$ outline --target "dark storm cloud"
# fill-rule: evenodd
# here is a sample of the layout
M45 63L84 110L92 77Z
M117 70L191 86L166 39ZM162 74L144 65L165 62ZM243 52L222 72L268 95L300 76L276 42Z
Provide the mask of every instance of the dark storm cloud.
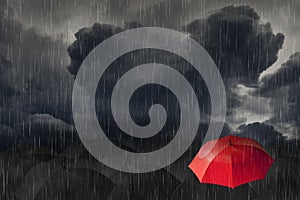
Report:
M300 82L300 52L298 52L290 56L289 60L281 65L281 66L275 73L264 76L261 81L263 90L270 90L275 88L293 84L299 84Z
M220 69L223 78L229 78L233 77L239 79L251 81L256 81L260 73L272 65L277 59L277 55L282 46L284 38L283 34L279 33L274 35L270 23L262 23L258 14L250 6L229 6L210 13L208 17L196 20L185 26L184 30L188 32L194 38L201 43L210 54ZM90 28L83 28L75 35L77 39L69 48L69 54L72 59L73 66L69 68L76 71L83 59L94 47L105 39L123 30L122 27L102 24L103 25L96 24Z
M16 130L17 135L18 134L19 138L18 145L25 145L34 147L39 148L39 147L46 148L50 149L55 152L60 152L66 148L69 145L75 141L79 141L77 134L74 127L66 123L61 120L57 119L50 115L46 114L36 114L30 116L26 121L21 123L17 125Z
M68 72L65 67L68 62L68 58L66 50L67 47L60 38L56 39L40 34L36 29L32 28L28 29L24 28L22 24L12 18L13 14L8 14L10 11L9 7L4 6L0 8L1 12L0 29L0 56L1 60L0 67L1 74L0 75L1 90L0 97L0 124L13 125L24 120L33 113L48 113L54 116L67 121L71 121L71 93L73 78Z
M32 147L45 147L55 152L60 151L72 141L76 139L72 126L66 124L60 119L70 122L72 119L71 106L71 94L73 79L66 68L68 61L66 46L61 39L43 35L33 28L27 29L20 23L12 18L13 14L11 9L5 4L6 2L1 1L0 16L0 99L0 134L1 142L0 147L1 151L19 145L29 145ZM42 115L34 115L37 113L49 113Z
M65 149L69 145L74 142L80 141L73 126L68 124L61 120L57 119L52 116L48 114L35 114L30 116L24 121L16 125L12 128L4 125L0 125L0 151L10 148L14 147L19 146L23 148L40 148L47 149L54 153L58 153Z
M265 120L262 112L266 110L255 106L258 102L266 102L266 99L258 98L254 98L250 95L240 95L236 89L239 83L257 84L257 79L261 72L273 64L277 59L278 52L282 45L284 37L281 33L274 35L270 23L262 23L259 16L253 9L248 6L230 6L209 13L209 16L204 18L196 20L183 27L191 36L201 43L210 54L219 68L226 85L228 105L228 119L233 123L238 124L248 122L247 118L251 113L258 111L257 115L253 118L261 120ZM94 26L79 30L75 35L77 39L73 44L69 46L68 51L71 58L71 65L67 68L75 75L83 60L91 50L105 39L119 32L131 28L102 24L95 24ZM246 112L245 116L240 116L238 109L242 107L246 107L240 112ZM186 66L181 64L183 69ZM112 79L117 78L112 76Z
M194 38L201 43L210 54L219 68L224 78L229 77L234 77L244 82L248 82L252 83L256 81L260 74L262 72L273 64L277 59L277 55L282 46L284 38L283 34L279 33L274 35L270 23L262 23L259 16L254 9L249 6L229 6L215 11L206 18L195 20L183 28Z
M300 86L300 53L298 52L290 56L288 60L284 63L281 66L277 71L272 74L265 75L261 80L261 84L257 91L257 94L263 96L270 98L270 104L272 108L273 112L273 116L268 120L268 123L273 124L276 128L282 132L287 136L293 138L299 138L300 130Z
M100 125L105 130L104 132L109 133L111 137L121 138L117 135L123 132L117 128L110 110L110 101L111 93L116 82L120 77L130 69L139 65L147 63L163 63L176 69L181 73L185 75L187 79L190 79L192 87L195 87L203 103L207 104L209 96L203 92L207 88L198 87L203 83L199 79L200 77L185 60L176 57L171 53L146 49L147 50L138 50L121 56L109 66L109 70L104 73L99 82L96 97L97 101L96 108ZM173 138L174 133L177 131L180 117L178 115L178 102L172 93L161 86L148 86L140 87L131 99L130 106L131 116L136 123L146 125L149 121L148 111L151 105L158 103L164 106L168 116L167 121L161 132L152 138L145 140L138 139L138 141L131 137L122 134L122 142L127 141L135 144L135 149L140 148L144 150L149 147L153 149L154 145L157 148L168 141ZM82 62L88 54L91 51L100 43L107 38L122 31L143 26L135 21L126 23L121 27L104 24L94 24L92 27L80 29L75 35L77 39L68 49L69 54L72 59L69 69L72 74L76 74ZM204 106L207 112L210 106Z
M135 21L130 21L132 22L125 22L123 27L113 25L109 24L103 24L95 23L92 27L88 27L82 28L75 33L76 40L68 47L68 52L71 59L71 63L68 67L69 70L71 74L75 75L77 72L80 66L85 58L95 47L106 39L122 31L135 28L142 27L142 25Z
M75 33L76 41L71 44L68 48L68 52L71 59L71 63L68 67L69 70L71 74L76 74L85 57L89 54L88 53L100 43L106 39L124 30L123 28L117 26L106 24L95 24L91 27L82 28Z
M219 69L223 79L226 85L228 105L227 120L232 125L254 122L255 119L261 122L267 119L269 114L268 106L261 107L263 104L267 103L267 99L259 96L255 96L252 91L244 91L240 84L250 85L252 87L258 84L258 78L263 71L273 65L277 60L277 55L283 44L284 39L284 35L280 33L274 34L270 23L263 23L257 12L249 6L230 6L211 11L207 17L195 20L183 27L183 30L187 32L202 45L209 52Z
M244 124L240 126L237 130L236 134L239 136L244 137L251 138L257 141L262 145L265 147L277 145L279 145L284 139L283 135L279 132L275 130L273 126L262 123L261 123L255 122L257 123L254 123L246 125Z
M261 93L261 95L268 95L271 99L271 106L274 112L273 117L268 120L267 122L275 126L277 130L281 131L285 135L290 138L299 140L300 134L300 96L300 89L299 84L292 84L290 85L270 90L266 93Z

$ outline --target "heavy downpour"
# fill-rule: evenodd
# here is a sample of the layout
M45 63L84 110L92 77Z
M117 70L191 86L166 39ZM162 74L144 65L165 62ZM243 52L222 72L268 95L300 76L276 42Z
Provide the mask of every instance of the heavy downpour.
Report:
M0 200L146 200L300 200L300 43L300 0L104 0L0 0Z

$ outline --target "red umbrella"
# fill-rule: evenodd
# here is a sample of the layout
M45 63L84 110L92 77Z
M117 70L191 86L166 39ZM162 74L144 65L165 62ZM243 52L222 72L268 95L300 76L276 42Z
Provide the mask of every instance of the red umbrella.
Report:
M260 179L264 179L267 172L274 161L270 155L262 148L258 142L252 139L233 136L227 136L220 139L207 142L200 150L197 155L190 164L189 168L194 172L201 183L210 183L234 188L240 185ZM216 145L210 148L212 144Z

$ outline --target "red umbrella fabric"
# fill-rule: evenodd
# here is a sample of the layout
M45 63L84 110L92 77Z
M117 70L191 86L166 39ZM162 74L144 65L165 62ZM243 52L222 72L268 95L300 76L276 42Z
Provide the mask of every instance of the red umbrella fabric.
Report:
M207 183L220 185L234 188L240 185L260 179L264 179L269 169L274 161L270 155L262 148L258 142L252 139L233 136L230 135L220 139L210 141L203 145L203 146L190 164L189 167L195 174L201 183ZM215 143L212 149L209 147Z

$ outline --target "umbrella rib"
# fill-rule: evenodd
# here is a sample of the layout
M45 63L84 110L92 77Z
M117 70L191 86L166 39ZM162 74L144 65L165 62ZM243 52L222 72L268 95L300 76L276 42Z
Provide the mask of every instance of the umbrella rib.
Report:
M203 176L204 178L206 172L211 165L212 165L213 161L217 156L224 152L227 147L228 149L228 146L226 146L226 147L217 153L213 158L213 159L211 159L209 163L205 169L202 177L200 178L203 179Z
M244 141L229 137L230 138L220 139L218 145L215 145L205 157L200 157L200 155L205 149L209 144L205 144L200 150L196 157L193 160L189 167L196 175L200 182L205 183L209 183L226 186L232 188L232 189L240 185L257 180L264 178L269 168L273 164L274 160L269 154L259 143L254 140L250 139L244 139Z
M269 153L264 150L266 149L263 149L260 145L256 145L252 146L254 145L245 144L241 145L243 144L235 144L231 146L237 146L246 147L244 146L249 147L256 148L260 150L270 156L270 154Z

